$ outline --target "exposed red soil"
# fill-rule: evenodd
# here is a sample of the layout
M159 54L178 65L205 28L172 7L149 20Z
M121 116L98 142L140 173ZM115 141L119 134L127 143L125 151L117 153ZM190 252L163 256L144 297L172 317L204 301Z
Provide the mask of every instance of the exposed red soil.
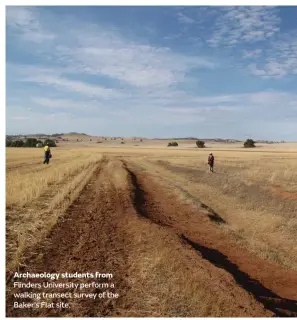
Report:
M271 188L270 188L273 194L277 195L284 199L297 199L297 193L295 192L283 191L279 186L273 185L275 186L271 186Z
M34 255L28 256L26 264L22 271L39 272L104 272L113 273L117 291L120 295L119 299L96 302L90 299L73 301L71 310L35 310L29 309L25 310L13 309L12 280L7 285L7 316L19 317L48 316L121 316L122 311L133 306L137 300L145 298L141 296L136 296L127 301L126 297L131 289L128 279L137 275L130 273L129 257L134 247L125 230L130 219L136 219L142 228L143 220L150 224L155 224L164 231L176 235L176 247L182 243L183 250L197 252L192 261L184 260L185 269L199 267L199 262L208 265L213 281L212 286L219 292L224 285L234 298L234 304L226 308L229 312L224 312L222 316L235 315L240 305L243 310L238 311L237 316L297 316L297 273L260 259L245 250L232 247L232 243L213 222L223 223L215 213L209 216L213 219L189 205L182 202L170 195L170 190L156 183L148 173L138 172L137 168L124 163L122 170L129 174L127 184L119 186L112 179L113 169L99 168L83 191L49 235L46 242L36 249ZM164 245L175 245L164 238ZM95 289L87 292L101 292ZM185 256L181 251L180 260ZM198 311L196 317L200 316Z
M256 300L264 304L264 306L279 315L284 315L297 316L297 275L296 271L284 269L278 265L263 260L253 255L247 250L236 248L223 232L217 227L207 215L199 213L189 205L180 202L173 197L168 196L170 191L160 187L157 183L152 180L147 173L139 173L137 176L137 183L142 193L142 197L154 199L153 201L145 201L145 212L149 212L149 218L159 224L169 226L172 228L205 259L206 259L219 268L223 268L232 275L236 283L252 294Z

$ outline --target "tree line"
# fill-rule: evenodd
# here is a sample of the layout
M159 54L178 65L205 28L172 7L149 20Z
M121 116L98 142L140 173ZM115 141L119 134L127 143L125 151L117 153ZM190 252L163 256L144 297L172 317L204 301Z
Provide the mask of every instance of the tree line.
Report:
M50 148L51 147L56 147L56 144L54 140L48 139L47 139L43 142L40 140L35 139L37 138L27 138L25 141L21 140L16 140L6 139L6 147L20 147L35 148L38 146L42 147L48 144Z

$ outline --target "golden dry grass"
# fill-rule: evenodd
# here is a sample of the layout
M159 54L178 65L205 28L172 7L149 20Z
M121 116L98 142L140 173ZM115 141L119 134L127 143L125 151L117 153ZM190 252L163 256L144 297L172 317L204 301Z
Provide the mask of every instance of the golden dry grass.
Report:
M117 213L121 218L121 227L118 233L122 233L125 240L125 249L130 253L126 256L128 268L123 270L130 276L126 277L129 289L125 292L124 305L117 306L117 313L124 317L145 317L149 316L160 317L166 317L225 316L246 316L246 306L256 314L263 314L263 306L257 304L241 287L233 286L234 282L231 276L226 274L223 269L218 269L206 260L200 259L195 250L189 248L182 243L179 236L173 231L151 222L147 219L141 219L136 215L130 213L126 215L121 211ZM131 188L128 172L124 170L122 162L115 160L109 162L101 174L100 178L106 190L112 190L125 205L127 210L130 196L134 192ZM219 290L216 284L210 286L216 276L221 280ZM240 302L234 301L234 295L243 298ZM106 235L106 241L110 242L110 235ZM113 235L113 240L117 235Z
M167 230L162 229L153 224L147 224L146 221L138 221L131 219L124 227L128 239L130 239L132 251L130 250L129 262L131 266L130 271L134 276L128 279L131 288L127 293L126 299L133 301L133 308L120 310L123 317L145 317L149 316L158 317L194 317L198 315L201 317L243 316L246 314L233 301L232 292L226 283L222 281L220 287L220 291L218 291L216 286L210 285L213 280L211 273L217 268L201 259L197 259L197 254L192 250L183 247L176 235L169 234ZM247 298L246 292L242 289L238 287L236 293L242 297ZM225 276L224 270L215 270L218 276ZM141 299L135 299L135 297L144 297ZM232 307L229 306L233 303Z
M151 148L120 146L112 148L94 144L88 148L58 148L54 150L52 163L48 168L42 164L42 149L7 149L7 172L6 187L8 258L12 267L20 263L21 254L29 243L37 241L35 234L45 234L79 191L73 192L78 185L83 185L91 175L96 163L104 154L129 159L153 174L165 183L172 183L172 188L185 200L190 201L178 186L216 211L228 223L222 228L232 236L237 245L245 246L260 256L297 270L297 165L296 161L297 149L274 147L269 146L253 150L212 148L208 150L188 149ZM213 176L207 172L206 160L209 150L213 151L216 158L215 169ZM169 163L172 169L160 164L159 160ZM46 221L56 209L56 213L50 222Z
M215 170L214 174L209 173L206 163L207 151L199 151L192 155L179 153L170 157L161 153L157 153L152 157L143 158L136 161L150 172L155 174L158 179L167 183L172 183L172 187L183 200L195 202L194 198L201 201L216 211L227 223L223 228L232 235L237 244L248 248L263 258L297 270L297 170L296 153L245 152L223 151L213 151L216 157ZM191 201L187 195L175 187L180 187L191 195Z
M7 156L6 195L6 217L7 225L6 229L7 263L7 269L12 270L22 265L24 251L30 249L34 250L35 245L44 239L46 235L55 224L57 220L65 211L72 202L77 196L89 179L96 168L97 164L103 159L101 154L93 154L75 151L59 150L58 149L53 152L53 161L48 165L42 164L43 158L42 151L33 149L8 149Z

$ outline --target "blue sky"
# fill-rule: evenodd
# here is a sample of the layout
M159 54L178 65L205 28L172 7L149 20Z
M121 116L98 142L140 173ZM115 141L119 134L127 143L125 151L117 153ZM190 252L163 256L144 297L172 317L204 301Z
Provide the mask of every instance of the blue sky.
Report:
M233 138L244 139L250 137L257 139L297 141L297 7L218 7L214 6L178 7L174 6L160 7L56 7L19 7L9 6L6 11L6 134L33 133L49 133L74 131L97 135L164 137L183 136Z

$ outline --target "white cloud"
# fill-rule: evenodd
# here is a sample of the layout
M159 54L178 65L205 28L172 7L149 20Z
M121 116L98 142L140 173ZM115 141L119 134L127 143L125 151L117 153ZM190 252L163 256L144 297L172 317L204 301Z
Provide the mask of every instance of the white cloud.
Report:
M106 99L114 97L120 94L115 89L107 88L97 85L90 84L85 82L74 80L69 80L69 79L54 75L44 74L40 73L39 75L25 77L19 81L30 82L40 85L49 85L61 90L66 89L67 91L74 92L90 97L98 97Z
M284 108L288 108L289 106L294 105L297 103L297 94L282 92L268 92L263 91L265 92L260 92L249 94L245 94L245 100L251 103L261 106L281 106L280 110L284 110Z
M253 50L244 50L243 53L243 58L246 59L257 58L257 57L261 56L261 55L263 51L262 49L255 49Z
M267 108L273 113L280 106L279 110L282 112L290 111L295 109L297 105L297 94L274 91L262 91L258 92L237 94L231 94L227 96L219 96L221 95L206 97L201 96L195 97L187 96L179 97L177 106L171 107L169 100L162 109L173 113L188 114L209 113L214 114L224 112L234 112L236 111L247 112L258 109L260 113ZM173 97L171 103L173 104L175 97ZM185 102L181 107L181 101Z
M194 20L182 12L178 12L177 14L178 18L178 21L183 24L191 24L195 22Z
M8 26L19 30L22 34L22 38L30 41L34 39L38 41L44 40L54 34L56 46L53 52L54 47L50 47L48 52L43 52L47 49L39 46L45 56L46 54L53 63L63 65L66 70L75 73L84 73L101 76L106 76L135 87L167 87L178 82L182 82L188 72L194 69L205 68L214 68L218 65L208 58L199 56L189 56L172 52L170 48L138 43L130 40L126 36L121 34L114 29L107 30L91 24L77 25L76 21L70 18L66 25L63 21L55 21L55 30L59 29L59 34L47 33L43 25L44 17L38 10L19 7L11 7L7 13ZM185 21L186 15L180 13L179 17ZM73 24L70 32L68 23Z
M32 97L31 100L34 103L40 106L51 108L63 109L74 110L82 110L84 109L90 111L98 110L99 109L101 105L100 103L96 103L92 101L84 100L79 102L74 100L66 99L62 99L42 97Z
M31 79L30 83L31 82L35 82L32 80L44 77L61 77L65 71L65 69L64 68L54 67L50 67L42 65L32 64L28 65L22 64L6 63L6 73L7 75L6 80L10 82L17 82L21 81L25 82L26 79Z
M33 8L29 9L25 7L11 6L7 6L6 11L6 17L7 25L11 27L19 29L23 28L27 28L32 30L36 30L40 28L40 24L38 20L35 16L33 12Z
M265 70L261 69L259 69L257 65L254 63L253 63L248 66L248 68L249 72L253 75L258 76L266 76L267 74Z
M161 109L168 112L169 112L173 114L179 114L194 115L198 115L213 114L217 115L218 113L227 112L232 112L236 110L236 108L229 107L223 106L201 106L197 107L190 107L192 108L185 107L171 108L169 107Z
M107 77L136 88L147 88L153 90L160 88L168 88L174 84L184 81L187 73L193 69L206 68L216 68L216 64L208 58L197 56L188 56L172 52L169 48L137 43L130 40L114 30L107 30L91 24L78 24L71 17L66 24L55 20L55 29L59 31L59 35L55 34L55 47L51 46L46 53L41 45L40 47L44 54L50 57L50 61L53 61L53 68L26 66L10 66L17 79L28 82L79 93L89 97L107 98L123 96L116 90L81 81L69 79L66 74L87 74L102 77ZM36 32L47 36L43 23L44 17L41 12L33 8L15 7L10 7L7 12L7 20L10 27L19 30L22 34L22 39L31 40L31 37L37 39ZM70 32L68 23L72 24ZM55 67L62 64L64 67ZM181 13L180 17L185 18Z
M263 76L266 78L282 78L285 76L290 74L297 75L297 29L288 34L283 34L279 36L277 40L272 43L270 48L266 51L266 58L262 64L261 71L264 72L260 74L252 72L252 74Z
M8 31L13 33L13 41L18 41L18 36L26 49L26 58L31 52L34 59L37 55L44 65L35 66L7 64L8 101L7 106L9 128L18 119L15 129L24 120L24 127L31 129L33 124L49 117L54 120L45 129L49 131L52 125L59 125L64 130L63 123L69 117L75 118L76 131L86 131L91 123L95 129L98 122L103 127L107 123L114 128L142 126L202 124L206 126L219 124L223 127L231 123L253 123L255 116L263 122L279 119L296 114L297 96L279 92L263 92L236 94L229 93L210 96L199 96L198 90L192 94L179 88L189 88L194 89L198 82L199 73L194 82L190 83L193 72L202 69L213 69L221 67L211 55L211 50L208 46L209 56L202 56L198 50L189 55L174 51L167 47L154 45L144 39L132 40L121 30L112 29L87 23L83 24L69 15L66 22L57 20L50 21L54 16L44 16L45 12L30 8L9 9L7 16ZM256 43L244 48L240 47L238 52L242 54L241 58L250 59L245 62L253 75L264 77L282 77L297 70L296 57L296 41L292 36L287 39L277 38L269 53L265 47L256 47L260 40L270 39L277 33L278 24L277 9L268 7L228 8L198 10L207 22L211 16L216 18L215 27L209 40L214 46ZM196 15L195 11L191 12L191 19L184 11L177 16L184 28L196 27L208 31L206 24L202 26L199 21L190 21ZM186 41L194 39L192 31ZM203 77L198 84L204 89ZM45 42L52 39L56 40L49 45ZM18 104L19 108L15 109L11 104ZM223 15L218 18L218 11ZM36 42L33 49L32 41Z
M175 126L194 126L199 124L199 130L205 129L205 136L213 135L209 130L213 130L216 136L228 136L229 130L234 130L232 135L236 138L240 137L243 130L248 130L256 135L261 135L261 131L266 125L265 137L270 138L277 135L272 129L271 123L278 123L288 118L296 120L297 94L291 94L284 92L272 92L268 91L249 93L209 96L193 96L181 91L174 93L172 97L167 89L161 97L158 93L149 94L143 92L131 97L127 96L122 100L120 105L111 101L101 106L97 113L93 111L92 104L85 103L84 113L76 113L77 109L71 109L71 103L80 108L80 102L52 97L45 98L39 97L30 97L33 102L44 106L49 105L53 108L64 106L67 112L49 112L45 114L46 109L39 113L35 111L29 113L30 118L22 122L22 127L29 132L33 126L39 128L36 124L43 123L45 119L52 119L51 124L44 127L47 132L71 130L90 132L90 128L100 130L108 130L108 125L115 129L131 130L136 127L141 128L148 127L152 129L160 126L164 128ZM7 105L8 127L11 131L20 129L12 118L18 119L28 105L27 100L19 96L19 105L16 109ZM67 124L67 119L71 119L72 130ZM218 132L218 126L223 130L227 131ZM54 122L55 129L50 129ZM22 100L24 104L21 108ZM36 106L32 108L36 110Z
M146 87L150 86L155 87L167 87L177 82L183 81L186 73L191 70L197 68L214 68L216 64L203 57L195 56L186 56L174 53L169 48L163 47L156 47L149 45L136 44L116 34L107 34L98 30L96 34L87 36L78 34L79 49L76 44L74 47L68 47L60 46L57 52L57 56L64 61L71 61L72 64L76 64L77 71L83 72L95 75L104 75L124 82L132 86L141 87Z
M41 25L38 18L38 12L33 8L22 7L14 6L8 6L6 9L6 17L7 27L12 29L12 30L21 34L23 40L35 42L39 43L47 40L51 40L55 38L55 34L45 31Z
M214 25L214 29L211 36L208 40L209 44L213 46L232 46L245 43L261 41L269 38L279 31L279 27L280 19L277 14L277 8L265 6L266 7L257 6L245 7L241 7L225 7L217 18Z
M297 30L285 36L280 29L280 23L279 8L270 6L230 6L226 7L199 7L190 15L196 17L194 26L192 30L197 32L210 46L221 50L228 49L232 49L232 54L236 57L235 65L242 65L243 69L247 69L250 74L261 77L265 79L272 78L282 78L290 74L297 74ZM247 62L244 60L253 60L254 63ZM208 27L210 19L213 23Z

